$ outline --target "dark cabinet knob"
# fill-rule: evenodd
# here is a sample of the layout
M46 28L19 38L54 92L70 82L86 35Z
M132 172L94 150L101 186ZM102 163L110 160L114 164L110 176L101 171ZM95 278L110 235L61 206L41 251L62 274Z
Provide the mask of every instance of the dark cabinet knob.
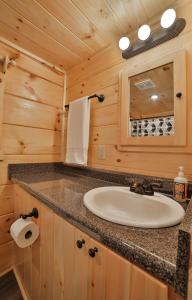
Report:
M84 243L85 245L85 241L83 238L82 240L78 240L77 239L76 244L78 248L82 248L83 246Z
M88 252L90 257L94 258L96 253L98 252L98 250L95 246L95 248L90 248Z
M180 92L176 93L176 97L179 98L183 97L182 96L182 94L183 93Z

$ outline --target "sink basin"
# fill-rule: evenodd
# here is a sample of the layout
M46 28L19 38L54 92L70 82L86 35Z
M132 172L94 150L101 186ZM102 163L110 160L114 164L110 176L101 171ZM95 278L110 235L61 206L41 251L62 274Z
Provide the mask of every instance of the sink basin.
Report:
M94 214L103 219L119 224L143 228L159 228L172 226L180 223L184 216L185 212L181 205L176 202L170 198L163 195L159 193L154 193L154 196L149 196L136 194L130 191L129 187L102 187L100 188L92 189L84 195L84 205Z

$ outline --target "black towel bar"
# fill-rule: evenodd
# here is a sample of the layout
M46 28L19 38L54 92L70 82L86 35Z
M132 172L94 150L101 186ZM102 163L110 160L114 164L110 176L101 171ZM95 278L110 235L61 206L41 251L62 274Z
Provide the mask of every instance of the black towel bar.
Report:
M99 103L100 102L103 102L105 98L105 96L101 94L101 95L94 94L94 95L89 96L88 99L97 98L98 98ZM66 108L64 109L69 109L69 104L68 104L64 106Z

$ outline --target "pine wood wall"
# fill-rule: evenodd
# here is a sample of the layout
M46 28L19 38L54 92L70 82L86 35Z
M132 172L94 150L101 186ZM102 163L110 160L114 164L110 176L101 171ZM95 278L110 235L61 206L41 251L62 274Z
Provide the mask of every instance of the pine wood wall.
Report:
M60 160L61 130L61 118L60 113L62 109L64 80L64 75L37 61L15 50L0 43L0 55L7 55L16 60L16 66L11 66L4 77L1 72L1 79L4 80L5 87L4 91L2 115L2 131L1 146L4 160L0 162L0 274L10 267L12 263L12 249L13 243L8 232L10 226L14 219L13 192L13 186L7 176L7 167L8 163L36 162L51 162Z
M158 176L171 178L175 177L179 165L184 165L186 174L191 181L192 179L192 92L191 88L192 68L192 24L191 17L192 5L191 1L182 1L181 6L177 10L177 16L186 18L187 26L180 36L162 45L137 56L126 61L121 58L121 51L116 46L111 46L94 56L72 68L68 73L68 84L67 99L69 102L84 95L90 95L94 93L101 93L105 95L106 99L102 104L97 102L96 100L92 101L91 110L91 130L89 160L89 166L100 168ZM167 55L183 48L187 50L187 97L188 105L187 114L188 118L187 129L187 146L183 148L164 148L164 152L158 153L158 148L155 147L147 148L145 152L138 152L139 147L133 147L125 152L118 151L117 146L119 138L119 89L118 85L119 75L119 71L126 66L138 66L142 60L146 62L151 60L158 59L159 53ZM98 149L99 145L105 145L106 149L106 158L102 160L98 158Z

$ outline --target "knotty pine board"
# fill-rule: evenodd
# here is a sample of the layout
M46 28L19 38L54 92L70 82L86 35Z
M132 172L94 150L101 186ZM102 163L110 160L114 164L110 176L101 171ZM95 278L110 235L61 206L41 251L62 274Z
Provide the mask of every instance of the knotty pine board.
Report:
M115 46L111 46L92 57L88 60L85 60L69 70L67 74L68 78L67 101L69 102L86 95L90 95L94 93L103 93L106 97L104 102L100 103L95 100L91 101L91 120L90 141L88 165L94 167L127 172L138 173L155 176L161 176L169 178L175 178L179 165L185 166L185 173L190 181L192 178L192 92L191 88L192 66L192 23L189 12L192 8L192 4L186 1L186 5L180 6L177 11L177 16L186 18L187 23L186 27L180 36L157 47L127 60L121 59L121 51ZM130 147L120 151L118 146L120 137L120 130L119 123L120 119L119 110L119 73L124 67L128 67L137 69L141 61L151 61L159 57L159 52L165 56L185 48L187 55L187 99L188 103L187 116L187 147ZM99 145L106 145L106 158L102 160L98 158Z
M2 131L1 142L4 158L0 163L0 254L3 261L0 265L0 273L2 273L12 266L12 259L13 243L8 232L9 227L14 220L14 202L13 185L8 179L8 175L7 168L9 163L53 162L60 161L61 153L61 129L62 117L61 117L63 98L64 80L64 74L51 67L47 66L12 48L4 45L0 42L0 55L4 56L7 55L16 61L16 66L11 66L8 70L4 78L5 84L5 90L3 100L2 120L1 127Z

